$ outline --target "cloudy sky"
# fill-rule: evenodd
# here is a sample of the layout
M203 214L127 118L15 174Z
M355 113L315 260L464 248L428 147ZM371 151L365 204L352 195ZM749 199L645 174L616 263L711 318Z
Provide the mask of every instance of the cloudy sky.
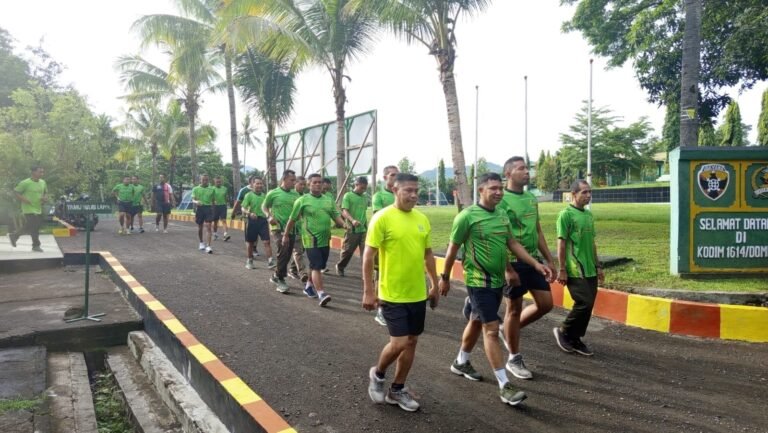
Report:
M475 158L475 86L479 86L478 155L498 163L515 154L522 154L524 143L524 76L528 75L528 152L534 160L541 150L556 151L559 147L558 135L566 130L588 94L590 49L579 34L562 34L560 24L570 16L572 10L559 6L559 0L535 0L519 1L497 0L485 13L459 23L457 28L458 52L456 71L465 152L468 162ZM135 0L128 2L85 0L39 0L23 2L4 2L0 25L11 33L19 47L37 44L42 39L44 48L67 67L62 79L86 95L94 110L122 119L124 105L118 97L124 93L113 66L118 55L138 52L140 42L130 31L131 24L142 15L174 12L171 0ZM388 34L382 34L369 53L352 63L347 74L352 78L347 87L347 114L377 109L379 117L379 166L396 162L405 155L415 162L417 172L431 169L443 157L450 167L450 153L444 99L435 63L422 46L410 46ZM647 102L629 66L606 71L604 59L594 58L594 100L596 105L609 107L628 123L646 115L660 135L665 110ZM282 133L334 119L334 106L330 80L325 70L315 68L302 72L298 84L296 111ZM201 120L213 123L219 130L218 146L225 160L230 158L226 94L210 94L205 97ZM760 95L767 85L763 82L753 90L740 95L735 90L731 95L739 101L745 123L755 125L759 114ZM263 148L248 153L247 165L264 167ZM248 113L241 105L237 114L240 119ZM749 140L756 141L753 130Z

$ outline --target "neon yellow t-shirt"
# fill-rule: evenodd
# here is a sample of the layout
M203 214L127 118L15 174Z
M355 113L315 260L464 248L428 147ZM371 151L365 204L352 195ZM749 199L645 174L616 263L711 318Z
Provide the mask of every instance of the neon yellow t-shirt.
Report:
M379 298L386 302L399 303L407 303L423 301L427 299L427 293L424 275L424 260L425 250L431 248L431 227L428 219L424 214L414 209L409 212L403 211L394 206L390 206L374 214L369 227L366 240L367 245L378 249L379 263Z

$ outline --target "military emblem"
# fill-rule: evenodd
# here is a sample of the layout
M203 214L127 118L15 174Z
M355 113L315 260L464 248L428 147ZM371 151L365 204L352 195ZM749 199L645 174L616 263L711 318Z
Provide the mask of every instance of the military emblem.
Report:
M752 181L753 197L761 199L768 199L768 165L754 171Z
M699 187L703 194L710 199L714 201L723 196L729 184L729 173L725 165L721 164L704 164L699 170L697 174Z

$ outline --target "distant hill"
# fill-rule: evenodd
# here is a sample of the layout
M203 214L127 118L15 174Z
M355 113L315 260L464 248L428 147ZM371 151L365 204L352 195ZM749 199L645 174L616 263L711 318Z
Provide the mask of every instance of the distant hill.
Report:
M429 179L435 179L437 175L438 169L437 167L431 169L418 174L419 177L425 177ZM502 174L502 166L488 161L487 165L489 170L497 173ZM445 175L448 180L453 177L453 167L445 167ZM466 172L468 175L470 166L466 166Z

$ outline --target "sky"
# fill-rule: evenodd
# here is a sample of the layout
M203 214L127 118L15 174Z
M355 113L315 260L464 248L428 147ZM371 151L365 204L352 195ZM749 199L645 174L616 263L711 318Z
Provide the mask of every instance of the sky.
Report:
M511 156L525 153L525 75L528 83L528 154L535 160L542 150L554 152L560 147L559 134L567 131L584 100L588 100L590 47L579 33L562 34L559 26L572 15L572 8L559 6L559 0L535 0L519 1L497 0L483 13L459 22L456 31L458 45L455 72L460 108L464 152L468 164L477 156L500 164ZM139 40L131 30L132 23L145 14L176 13L171 0L134 0L127 2L84 0L39 0L24 2L3 2L0 26L10 32L19 48L40 43L56 60L67 67L60 80L84 94L95 112L111 115L117 122L124 117L125 104L119 97L126 93L113 66L118 55L140 53ZM351 63L347 72L347 115L378 109L379 167L395 164L406 155L420 172L436 167L441 157L452 166L444 98L435 61L423 46L411 45L386 33L380 34L370 51ZM628 124L645 115L660 136L665 110L648 102L629 65L607 71L605 58L594 57L593 96L595 106L608 106ZM279 133L334 120L335 114L331 82L327 71L318 67L304 70L299 77L294 115ZM220 132L216 143L225 161L231 160L227 98L225 93L204 95L201 121L212 123ZM734 88L729 94L739 102L744 123L755 126L759 114L761 94L767 83L761 83L741 95ZM265 168L264 148L247 151L246 165ZM237 109L238 127L244 115L252 115L242 104ZM145 54L152 60L162 64L162 57L150 50ZM259 123L258 135L264 140L265 128ZM757 141L754 126L748 139Z

